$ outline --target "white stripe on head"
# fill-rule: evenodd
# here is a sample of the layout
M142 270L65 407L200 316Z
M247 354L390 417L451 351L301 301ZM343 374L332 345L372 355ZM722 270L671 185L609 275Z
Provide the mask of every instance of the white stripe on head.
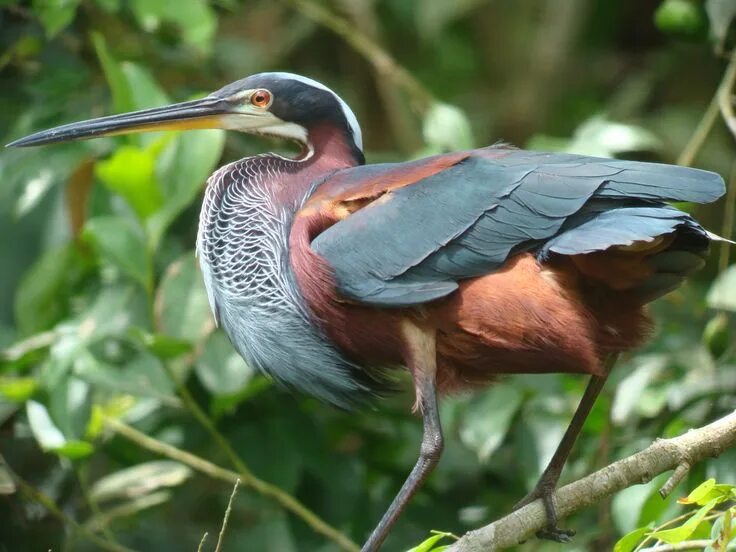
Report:
M266 74L279 78L295 80L316 88L329 92L336 98L342 109L344 115L353 135L353 140L358 148L363 151L362 133L357 119L354 113L345 101L341 98L333 91L323 84L313 79L296 74L285 72L271 72Z

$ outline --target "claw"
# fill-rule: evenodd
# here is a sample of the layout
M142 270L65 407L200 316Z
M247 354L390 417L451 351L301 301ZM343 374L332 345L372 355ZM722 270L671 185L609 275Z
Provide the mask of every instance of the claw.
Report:
M574 530L564 529L557 526L557 517L552 496L554 489L547 489L539 486L514 505L514 511L523 507L538 499L542 499L545 509L548 525L536 533L537 538L562 543L570 542L572 538L576 534Z
M547 540L549 540L560 543L566 543L570 542L576 533L574 530L563 529L558 527L547 527L540 530L536 533L537 538Z

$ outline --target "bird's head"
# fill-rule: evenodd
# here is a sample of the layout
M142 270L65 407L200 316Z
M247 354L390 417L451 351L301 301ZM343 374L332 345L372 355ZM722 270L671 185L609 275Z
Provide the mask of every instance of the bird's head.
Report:
M319 82L296 74L276 72L268 72L253 75L230 84L201 99L155 108L72 123L36 133L8 144L9 147L25 147L129 133L166 130L211 129L219 128L275 137L298 142L310 151L313 133L326 127L339 132L355 158L362 161L362 135L357 119L348 105L335 93Z

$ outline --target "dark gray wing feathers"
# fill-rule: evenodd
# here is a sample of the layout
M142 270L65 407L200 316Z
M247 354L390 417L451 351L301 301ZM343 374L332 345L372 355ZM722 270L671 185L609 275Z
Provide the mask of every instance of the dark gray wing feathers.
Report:
M407 306L438 299L454 291L459 280L498 270L510 256L520 251L536 251L542 258L550 253L574 255L647 240L685 226L706 236L704 230L687 214L667 205L662 201L686 201L702 203L713 201L724 193L724 184L719 175L705 171L667 165L580 156L510 150L507 155L495 159L473 156L430 177L391 192L324 231L314 239L311 246L333 266L340 291L351 299L378 306Z

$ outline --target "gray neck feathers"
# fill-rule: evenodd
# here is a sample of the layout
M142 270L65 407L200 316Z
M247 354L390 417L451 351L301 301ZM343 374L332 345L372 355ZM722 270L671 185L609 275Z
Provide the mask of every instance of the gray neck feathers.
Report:
M312 321L289 262L288 240L294 214L301 205L278 205L271 192L300 167L299 162L268 154L243 159L223 167L210 177L201 210L197 249L211 307L216 320L225 330L234 346L249 364L282 384L343 407L347 406L368 388L361 380L359 367L350 362L326 339Z

